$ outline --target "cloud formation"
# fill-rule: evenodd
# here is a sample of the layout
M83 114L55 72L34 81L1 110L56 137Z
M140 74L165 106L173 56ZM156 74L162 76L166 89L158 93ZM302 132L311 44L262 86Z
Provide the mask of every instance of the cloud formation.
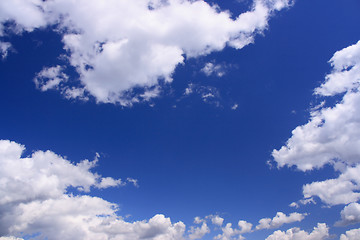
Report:
M189 232L188 238L191 240L198 239L202 239L206 234L210 233L210 229L209 228L205 222L203 222L201 226L202 227L195 227L191 226Z
M344 226L352 224L355 224L360 222L360 204L358 203L352 203L348 205L344 207L344 208L341 212L341 220L335 223L337 224L334 225L340 226Z
M231 223L227 223L221 230L222 230L222 233L214 237L214 239L226 240L237 239L244 239L244 237L240 234L248 233L252 231L252 224L247 222L243 220L239 220L238 223L239 229L233 228Z
M311 117L308 123L294 129L291 137L283 147L279 150L274 150L272 154L274 159L279 167L288 166L294 166L300 170L304 171L322 167L326 164L335 164L335 167L341 170L346 166L358 164L360 157L360 117L360 96L359 92L360 70L360 41L353 45L335 53L330 62L333 68L332 72L326 76L325 82L315 90L315 94L324 97L336 96L343 93L342 101L331 107L320 106L320 108L311 111Z
M22 157L25 147L15 142L7 140L0 140L0 147L0 205L0 234L4 240L18 239L10 236L20 237L26 235L38 234L35 239L47 238L56 240L79 239L142 239L146 238L157 239L183 239L185 231L185 226L182 222L174 223L163 215L158 214L148 220L130 222L126 222L122 217L117 215L118 206L103 199L85 194L90 192L92 188L104 188L124 185L126 182L109 177L103 177L91 171L98 161L96 156L94 161L84 160L76 164L50 151L37 151L27 157ZM75 187L76 191L69 191Z
M273 219L269 218L264 218L259 220L259 224L256 227L257 230L266 229L277 228L283 225L284 224L296 222L299 222L303 220L307 214L305 213L303 214L294 212L294 213L289 214L289 216L281 212L277 212L276 216Z
M328 206L343 204L347 204L341 212L341 220L336 223L336 225L347 225L360 222L360 210L358 202L360 198L360 117L360 41L355 44L345 48L335 53L330 61L333 70L326 76L325 82L315 89L314 93L318 96L325 99L320 105L311 111L311 117L308 123L297 127L293 130L291 138L287 141L286 145L277 150L273 151L272 155L278 167L293 166L300 170L305 171L320 168L326 164L330 164L339 173L338 177L321 181L312 182L303 186L303 191L304 199L299 201L299 203L307 203L313 201L313 197L317 197ZM341 99L331 106L326 106L326 101L330 98ZM294 203L293 206L298 206L298 203Z
M351 229L353 230L346 231L346 233L341 235L340 238L340 240L355 240L360 239L360 229Z
M292 0L255 0L250 10L234 18L229 11L222 11L217 5L211 5L204 1L176 0L140 0L135 2L131 0L108 0L104 2L93 0L82 0L78 1L66 0L40 1L42 0L20 1L5 0L0 2L0 36L5 34L4 23L13 22L14 27L13 34L48 26L54 27L62 36L62 41L67 52L67 61L61 66L45 66L44 70L34 79L42 91L54 89L59 91L68 98L81 98L86 100L88 96L93 96L97 102L116 103L127 106L140 101L149 101L142 95L172 81L172 75L177 65L184 63L184 59L203 56L215 51L220 51L227 46L239 49L253 42L255 34L260 33L266 29L270 16L276 12L291 5ZM69 68L74 68L80 77L71 81L61 78ZM55 68L57 72L52 79L46 72ZM47 81L40 81L36 80L45 74ZM150 97L156 97L160 92Z
M309 233L298 228L293 228L289 229L285 232L286 231L279 231L281 230L276 231L265 239L268 240L320 240L327 239L329 236L329 229L325 223L318 223L317 227L314 227L313 231Z

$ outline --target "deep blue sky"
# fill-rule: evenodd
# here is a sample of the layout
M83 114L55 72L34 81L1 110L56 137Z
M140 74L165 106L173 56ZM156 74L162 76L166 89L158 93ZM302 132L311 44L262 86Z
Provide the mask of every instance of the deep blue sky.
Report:
M291 135L291 131L297 126L307 122L311 105L320 102L313 95L313 89L318 86L331 69L328 61L336 51L355 43L359 40L360 2L356 0L298 0L292 8L282 11L272 18L264 35L257 35L254 43L240 50L227 48L204 57L186 60L185 64L177 67L167 94L153 100L154 106L144 103L136 104L132 107L123 107L118 105L97 103L93 100L86 102L65 99L55 91L42 92L36 89L32 78L45 66L53 65L59 62L58 55L63 53L61 37L50 29L43 29L17 36L6 36L16 50L0 63L0 106L1 112L0 125L1 138L13 140L26 145L28 155L34 150L51 150L74 161L93 158L97 151L101 155L99 166L94 170L104 176L139 179L140 188L130 186L95 191L91 194L121 205L119 215L131 214L130 220L147 219L158 213L163 213L174 221L183 221L190 224L195 216L219 214L234 225L240 218L256 224L261 217L274 217L278 210L288 214L294 211L311 213L300 223L289 224L279 229L287 229L297 225L308 231L319 222L326 222L331 226L339 217L341 207L321 208L321 204L305 206L298 210L288 207L290 203L302 198L302 184L338 176L329 167L304 173L289 168L271 169L265 162L271 158L271 150L280 148ZM183 91L189 83L216 87L220 93L220 107L205 103L195 94L182 99ZM206 76L200 71L205 62L214 61L231 65L224 77ZM216 2L224 9L237 13L246 8L246 3ZM247 239L262 239L271 234L273 230L263 230L250 234ZM331 233L343 233L346 228L331 227ZM235 103L239 105L235 111L230 108Z

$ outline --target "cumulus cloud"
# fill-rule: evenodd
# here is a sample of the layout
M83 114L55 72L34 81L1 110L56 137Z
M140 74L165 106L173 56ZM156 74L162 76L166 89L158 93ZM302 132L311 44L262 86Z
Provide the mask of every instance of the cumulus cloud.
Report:
M203 222L201 226L202 227L195 227L191 226L189 232L188 238L191 240L198 239L202 239L206 234L210 233L210 229L209 228L205 222Z
M346 231L346 233L345 234L341 234L340 239L341 240L356 240L360 239L360 229L351 229L353 230Z
M344 208L341 212L341 220L337 222L336 223L337 226L344 226L352 224L355 224L360 222L360 204L358 203L352 203L348 205L344 207Z
M117 215L118 206L101 198L83 194L91 191L91 187L102 188L124 185L126 182L108 177L102 177L90 170L96 166L98 154L94 161L84 160L76 164L50 151L37 151L27 157L22 157L25 147L18 143L7 140L0 140L0 147L0 203L0 234L4 240L14 240L26 235L36 234L35 239L42 239L47 238L56 240L79 239L174 239L183 239L185 231L185 225L181 222L174 223L163 215L158 214L148 220L130 222L126 222L122 217ZM74 188L78 191L69 191ZM127 180L133 184L134 181Z
M254 226L250 223L243 220L240 220L238 223L238 225L240 229L240 233L247 233L252 231L252 226Z
M0 2L0 37L5 34L3 24L11 21L15 21L15 26L12 26L12 30L16 33L20 33L23 31L31 31L37 28L45 26L47 24L46 17L42 11L42 7L43 1L41 0L19 0L15 1L7 0Z
M294 166L303 171L319 168L328 163L334 164L339 163L347 165L359 164L360 154L360 114L360 95L359 91L360 71L360 41L353 45L335 53L330 62L333 67L333 71L327 75L325 83L315 90L315 94L325 97L334 96L341 93L345 94L340 102L331 107L320 106L311 112L311 117L308 123L293 129L292 136L280 150L274 150L272 154L279 167L288 166Z
M39 88L43 90L56 89L69 98L73 96L86 99L86 96L93 96L97 102L107 102L127 105L148 100L141 96L141 91L146 92L150 89L172 81L172 75L177 65L184 63L184 57L191 58L206 55L215 51L219 51L228 46L239 49L253 42L256 34L263 31L267 28L269 17L276 12L291 5L292 0L255 0L250 10L234 18L229 11L221 11L218 6L210 4L204 1L176 0L163 1L159 0L140 0L135 2L131 0L108 0L104 2L93 0L82 0L78 1L66 0L40 1L42 0L20 1L2 0L0 7L0 24L4 30L3 23L13 22L19 32L24 31L31 31L36 28L47 26L56 26L59 33L61 33L69 64L65 63L61 67L65 69L70 67L75 69L79 75L78 83L73 86L70 82L62 81L58 78L40 82ZM57 66L46 66L44 70L50 69ZM150 96L155 98L158 94L154 94ZM3 29L0 33L4 34Z
M239 229L233 228L231 223L228 223L221 229L222 233L214 237L214 239L226 240L237 239L244 239L244 237L240 234L251 232L252 230L252 224L242 220L241 219L238 223Z
M360 189L360 164L355 167L347 167L344 171L338 178L334 179L329 179L324 181L314 182L303 186L303 193L305 198L308 198L312 196L318 196L322 201L328 205L347 204L358 201L360 198L360 194L356 191Z
M266 229L277 228L283 225L284 224L296 222L299 222L303 220L307 214L305 213L303 214L294 212L294 213L289 214L289 216L281 212L277 212L276 216L273 219L269 218L264 218L259 220L259 224L256 227L257 230Z
M292 228L286 231L287 232L278 230L266 238L266 240L323 240L328 238L329 236L329 229L325 223L318 223L317 227L314 227L313 231L309 233L298 228Z
M217 215L208 215L210 216L206 216L206 218L211 220L211 223L218 226L222 226L223 222L224 222L224 218L221 217Z
M303 186L304 202L315 196L321 199L322 202L329 206L340 204L349 204L342 212L342 219L338 224L347 224L356 219L355 215L349 213L350 209L356 213L356 204L351 204L360 200L360 160L360 59L360 41L355 44L345 48L335 53L330 61L333 70L325 77L325 82L315 89L314 93L319 96L325 99L321 104L311 110L311 117L308 123L298 127L293 130L291 138L287 141L286 145L277 150L273 151L272 156L279 167L290 166L294 166L300 170L305 171L319 168L327 164L331 164L340 175L336 178L310 183ZM330 106L326 106L326 100L331 97L336 97L342 100Z
M243 239L243 238L240 234L240 230L232 228L232 224L231 223L227 223L222 229L222 233L214 237L214 239L227 240L235 239L235 236L238 239Z

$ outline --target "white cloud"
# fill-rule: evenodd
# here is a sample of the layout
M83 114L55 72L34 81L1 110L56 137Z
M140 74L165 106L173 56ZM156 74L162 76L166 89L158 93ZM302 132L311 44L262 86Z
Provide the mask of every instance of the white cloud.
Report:
M8 42L4 42L0 41L0 54L3 60L4 59L7 57L9 49L11 48L11 44Z
M241 219L238 223L239 229L232 228L232 224L230 223L228 223L221 229L222 233L214 237L214 239L226 240L239 239L244 239L244 237L240 234L251 232L252 226L252 224L242 220Z
M225 75L226 71L226 66L223 64L216 64L212 62L209 62L205 64L205 66L200 70L207 76L216 75L217 77L221 77Z
M236 102L231 108L232 110L236 110L238 108L238 104Z
M61 71L63 70L61 66L58 65L55 67L44 68L41 72L40 71L34 79L34 81L37 87L42 91L46 91L50 89L58 89L60 84L65 82L68 80L68 76L64 73Z
M127 181L127 182L132 183L135 187L139 187L138 180L133 178L129 178L128 176Z
M188 238L192 240L195 239L199 239L203 238L203 236L211 232L209 228L205 222L203 222L201 226L202 227L195 227L191 226L189 232Z
M300 228L292 228L286 231L286 232L278 230L266 238L266 240L323 240L328 238L329 236L328 230L329 230L325 223L318 223L317 227L314 227L314 230L310 233L304 231L299 229Z
M333 97L335 96L342 100L327 108L325 101L311 110L311 117L308 123L294 129L291 137L287 142L280 150L274 150L272 155L278 167L289 166L294 166L303 171L319 168L330 163L339 174L337 178L320 181L304 185L303 192L305 199L315 196L319 197L321 201L328 205L347 204L359 201L360 197L359 191L360 187L360 119L360 41L355 44L339 51L334 54L330 61L333 68L331 73L327 75L324 83L319 87L315 89L315 94L325 98ZM345 215L345 208L343 212Z
M42 11L42 0L18 0L14 1L10 0L4 0L0 2L0 36L4 36L3 26L1 25L9 21L15 21L16 25L13 30L18 33L24 31L31 31L37 28L45 26L47 24L46 17Z
M332 73L328 74L326 78L326 82L316 89L315 93L321 96L333 96L339 93L345 93L341 101L332 107L321 106L317 109L311 110L311 118L307 124L298 127L293 130L292 136L280 150L274 150L272 154L279 167L288 166L294 166L303 171L319 168L328 163L334 164L338 168L342 166L339 163L347 165L353 165L359 163L360 155L360 114L360 95L359 91L360 71L360 40L358 43L335 53L330 61L333 68Z
M201 218L197 216L197 217L194 218L194 223L197 224L203 223L207 221L206 220Z
M212 104L218 107L221 106L220 102L221 98L219 90L215 87L211 86L203 86L198 84L190 83L185 90L185 91L183 95L184 97L188 96L192 94L195 94L201 97L202 101L209 104Z
M240 229L240 233L247 233L252 231L252 226L253 226L252 224L247 222L243 220L240 220L238 223L238 225Z
M211 219L212 224L219 226L223 226L222 225L224 221L224 218L221 217L217 215L210 215L205 218L207 218Z
M340 239L341 240L356 240L360 239L360 229L351 229L353 230L346 231L346 233L345 234L341 234Z
M37 0L25 1L2 0L0 6L0 24L9 21L14 21L20 31L31 31L35 28L57 24L59 33L63 34L64 47L67 51L70 65L75 68L80 77L75 91L69 92L75 87L68 82L57 89L68 98L74 96L86 99L87 95L94 96L97 102L119 103L123 105L127 105L144 100L141 94L135 93L134 89L141 89L145 92L150 88L161 86L161 81L168 83L172 81L172 75L177 65L184 63L184 56L191 58L222 50L226 45L239 49L253 42L255 35L267 28L269 17L276 12L291 5L291 0L255 0L251 10L240 15L234 20L228 11L220 11L216 5L212 6L204 1L176 0L161 1L157 0L140 0L135 2L131 0L108 0L104 2L93 0L63 0L45 1ZM43 90L48 90L58 83L59 79L49 80L49 86L44 85ZM156 97L160 92L155 93L149 97Z
M360 164L355 167L347 167L344 171L338 178L334 179L329 179L324 181L314 182L303 186L303 193L305 198L308 198L312 196L316 196L320 198L323 202L329 205L346 204L360 200L360 193L356 191L360 189Z
M0 240L25 240L22 238L18 238L11 236L9 237L0 237Z
M298 208L301 206L299 204L303 205L312 204L316 204L316 202L311 196L310 198L302 199L296 202L293 202L288 206Z
M355 224L360 222L360 204L358 203L352 203L348 205L344 207L344 208L341 212L341 220L337 222L336 223L337 226L344 226L352 224Z
M243 239L243 238L240 234L240 230L231 228L233 227L231 223L227 223L222 229L222 234L219 234L213 238L215 239L226 240L230 240L235 238L235 237L239 239Z
M334 96L334 95L356 89L359 87L360 77L360 41L353 45L336 52L330 61L333 68L333 72L327 75L325 83L321 84L321 86L315 89L315 93L319 95L326 96Z
M277 228L285 224L296 222L299 222L303 220L307 214L305 212L304 214L293 212L295 213L292 213L288 216L285 214L281 212L277 212L276 216L273 219L269 218L264 218L259 220L259 224L256 227L257 230L266 229Z
M179 240L184 238L185 226L182 222L172 223L169 218L159 214L148 220L128 222L116 214L118 206L103 199L82 194L90 191L92 187L101 188L124 185L121 180L108 177L103 177L90 171L97 163L97 158L93 161L84 160L76 164L50 151L37 151L27 157L21 157L25 147L15 142L1 139L0 144L0 199L0 236L20 236L38 234L35 239L47 238L56 240L79 239L138 239ZM68 191L71 186L81 191L76 195ZM2 237L2 239L13 240L18 239L13 237ZM128 178L127 182L135 183Z

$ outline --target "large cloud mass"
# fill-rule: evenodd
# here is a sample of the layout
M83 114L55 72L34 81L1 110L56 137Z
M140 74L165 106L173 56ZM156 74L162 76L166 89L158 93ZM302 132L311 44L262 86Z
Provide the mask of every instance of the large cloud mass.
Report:
M116 214L118 206L101 198L82 194L89 191L92 187L101 188L123 185L127 182L108 177L104 178L91 171L98 159L91 161L85 160L75 165L68 160L50 151L36 151L31 156L25 157L21 156L24 150L24 146L8 140L0 140L0 236L20 236L38 234L37 239L52 239L56 240L77 239L176 239L182 239L185 231L185 225L181 222L173 223L167 218L159 214L148 220L132 222L127 222ZM69 191L75 187L79 193L75 195ZM17 239L12 237L2 239Z
M37 0L25 1L2 0L0 4L0 36L4 34L4 27L1 23L15 22L15 32L30 31L36 28L48 26L55 26L62 35L64 47L67 51L68 65L60 66L48 66L34 79L40 90L57 89L68 98L78 98L87 99L87 96L94 96L97 102L119 103L123 105L130 105L135 102L149 100L149 91L153 93L151 97L157 96L160 91L155 91L161 84L172 81L172 74L178 64L184 63L184 58L196 57L222 50L226 45L239 49L252 42L255 34L264 30L267 26L269 17L275 12L287 7L291 4L291 0L255 0L252 9L234 18L230 12L220 10L218 6L209 4L204 1L176 0L109 0L105 1L89 0L57 0L45 1ZM75 68L79 76L80 82L69 79L65 72L69 66ZM58 71L58 76L42 74L42 73Z

